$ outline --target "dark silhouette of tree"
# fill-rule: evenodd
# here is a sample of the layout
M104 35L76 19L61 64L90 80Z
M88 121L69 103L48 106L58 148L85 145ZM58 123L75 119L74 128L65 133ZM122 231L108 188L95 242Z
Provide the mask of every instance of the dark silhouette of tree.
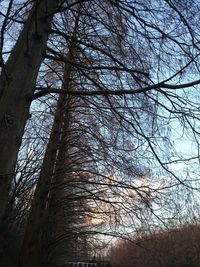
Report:
M164 209L162 197L166 197L166 205L171 203L166 196L166 189L180 185L193 189L195 184L192 174L181 177L171 169L172 164L185 162L189 165L199 159L199 116L198 93L198 81L199 35L197 26L199 3L169 1L154 1L146 0L141 3L125 1L40 1L25 1L15 4L13 0L3 8L1 26L1 60L2 72L0 80L0 182L0 214L2 218L10 217L9 209L5 212L12 195L12 181L19 181L19 175L15 180L16 160L26 122L29 117L30 103L48 103L51 110L57 97L58 101L51 133L37 185L22 249L20 266L26 265L32 259L30 264L37 264L45 245L45 240L55 245L55 240L65 240L66 233L64 223L60 223L63 212L62 208L67 202L65 215L71 217L70 194L75 194L71 202L78 203L81 198L85 199L84 208L90 210L86 217L95 214L97 220L110 222L104 223L97 229L84 229L85 235L90 232L117 235L121 226L125 227L128 221L134 228L151 215L160 220L161 212L156 212L155 205L159 205ZM170 137L178 140L182 136L191 138L195 148L195 154L186 156L175 150ZM17 39L14 46L12 37L6 39L13 29L13 25L22 25L22 31L13 36ZM78 34L74 35L74 23L79 10L81 6ZM70 57L71 43L76 49L76 56ZM166 217L162 218L163 223L169 216L168 212ZM77 186L76 176L80 178ZM187 13L183 8L188 5ZM50 214L51 226L47 214ZM73 181L68 183L69 176ZM11 50L6 50L10 44ZM62 238L57 238L58 232Z

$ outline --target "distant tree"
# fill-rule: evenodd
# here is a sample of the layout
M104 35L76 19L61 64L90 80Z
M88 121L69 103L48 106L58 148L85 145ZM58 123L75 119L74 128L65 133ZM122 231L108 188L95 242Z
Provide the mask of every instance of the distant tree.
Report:
M134 238L128 241L119 241L111 250L110 255L112 260L113 266L145 266L161 266L165 267L170 266L186 266L199 267L199 238L200 230L198 224L190 225L186 225L188 224L164 231L151 233L142 235L141 238Z

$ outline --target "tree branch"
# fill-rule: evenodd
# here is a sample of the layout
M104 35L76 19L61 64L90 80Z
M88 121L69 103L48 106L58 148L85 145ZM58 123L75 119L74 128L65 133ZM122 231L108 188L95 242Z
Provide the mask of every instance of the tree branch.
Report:
M105 90L85 91L84 90L78 91L72 91L65 89L52 88L48 88L36 87L37 92L33 95L31 100L33 100L51 93L55 93L66 94L76 96L88 96L107 95L114 95L119 96L126 95L130 95L142 93L152 90L163 88L164 89L172 89L172 90L188 88L200 84L200 79L199 79L192 82L176 85L161 83L156 84L141 88L136 89L118 90Z

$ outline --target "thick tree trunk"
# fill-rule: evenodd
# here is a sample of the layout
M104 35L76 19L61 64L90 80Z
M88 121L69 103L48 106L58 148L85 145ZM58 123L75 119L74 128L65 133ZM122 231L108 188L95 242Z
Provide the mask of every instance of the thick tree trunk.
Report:
M44 0L40 1L37 1L33 8L22 32L5 66L7 76L3 72L0 78L0 222L4 212L5 208L8 202L8 198L17 157L26 122L29 117L29 110L31 102L30 97L33 91L39 69L46 47L48 37L50 30L53 11L57 8L59 1L55 0Z
M52 181L56 166L58 156L58 152L64 149L61 146L61 136L63 133L63 122L66 121L66 113L68 109L67 105L68 101L68 95L60 95L59 98L55 117L51 133L47 148L45 154L36 190L29 217L23 244L21 250L21 254L19 260L18 267L33 267L46 266L48 255L46 235L47 221L47 216L49 215L48 208L48 204L50 192L52 185L55 181ZM70 78L71 72L71 66L68 64L66 64L64 75L64 79L62 89L65 89L69 87ZM71 44L69 49L68 56L69 61L71 61L73 56L74 50L74 44Z
M70 165L69 150L71 146L70 142L74 139L73 134L70 127L73 120L73 116L74 110L78 100L75 100L73 96L65 96L65 104L62 108L62 126L60 138L60 143L55 163L55 167L52 176L52 180L48 198L48 204L44 218L45 222L43 226L43 237L41 241L40 262L38 262L38 267L48 266L49 267L64 264L63 259L67 244L64 244L64 248L60 246L59 237L65 234L65 229L66 221L70 219L65 209L71 204L68 204L66 208L66 202L62 200L64 200L71 189L72 188L67 188L64 184L66 181L67 173L70 172ZM63 80L62 89L68 89L73 90L73 77L72 66L66 62ZM76 47L73 41L72 41L69 47L68 55L67 56L69 61L75 62L77 54ZM78 33L78 26L79 22L80 10L78 10L78 15L75 22L73 34L74 38ZM70 240L67 241L70 243Z
M61 138L60 143L60 147L58 155L56 161L54 174L52 180L52 185L49 196L49 202L47 212L45 218L45 222L44 237L45 237L42 241L42 246L43 244L41 259L44 259L39 266L53 266L57 264L60 266L66 262L62 262L66 249L65 251L66 243L63 247L63 239L59 240L65 233L66 222L70 220L69 216L70 203L66 204L67 195L70 194L71 188L67 188L65 184L70 172L70 161L68 153L70 146L69 140L71 136L70 127L71 119L71 112L73 112L73 105L71 102L71 97L68 97L67 102L65 109L65 115L63 118L63 126Z
M20 253L18 267L34 267L38 266L39 257L41 249L41 241L43 234L43 230L45 226L44 216L45 216L46 209L49 192L51 184L51 181L55 166L59 144L60 135L62 126L62 121L63 107L65 104L66 95L60 95L59 99L56 113L50 137L45 154L42 167L40 174L33 201L27 225L23 243Z

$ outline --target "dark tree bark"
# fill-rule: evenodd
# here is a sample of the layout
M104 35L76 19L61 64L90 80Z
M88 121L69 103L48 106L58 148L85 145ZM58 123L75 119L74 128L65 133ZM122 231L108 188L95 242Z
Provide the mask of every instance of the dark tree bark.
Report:
M48 257L48 252L45 245L48 240L44 240L47 226L46 221L49 214L48 208L49 210L48 204L51 192L52 183L56 183L53 179L54 172L55 172L58 155L58 151L59 151L62 144L60 140L63 133L63 123L64 119L68 124L68 95L60 95L58 101L56 113L49 140L45 154L36 190L29 217L23 244L21 250L21 254L19 258L18 266L23 267L46 266L46 260ZM72 69L70 64L66 64L64 74L63 83L62 88L68 88L70 81L71 71ZM70 60L72 60L75 51L75 47L73 41L69 47L68 58ZM74 32L78 31L77 30L77 24L76 22ZM65 149L65 146L61 150ZM45 246L45 250L43 249Z
M45 154L43 163L35 193L27 225L23 243L19 257L18 267L31 267L38 266L38 258L40 251L40 247L42 235L42 231L44 227L44 218L47 202L50 187L51 183L52 174L54 170L55 162L57 154L58 144L61 128L62 121L61 120L62 115L63 98L66 98L61 96L59 101L57 110L49 141Z
M4 213L5 208L8 202L9 193L14 172L17 157L25 125L29 117L29 110L31 102L31 97L41 63L42 62L51 25L53 14L57 7L58 7L59 1L51 0L49 1L36 1L35 5L34 5L16 44L5 66L5 71L2 71L0 79L0 160L0 221Z

